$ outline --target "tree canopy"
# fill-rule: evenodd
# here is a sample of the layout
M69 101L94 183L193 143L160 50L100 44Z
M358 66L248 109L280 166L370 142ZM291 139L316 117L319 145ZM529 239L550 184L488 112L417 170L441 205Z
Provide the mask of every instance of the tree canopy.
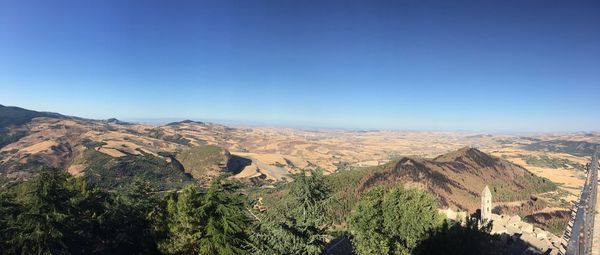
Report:
M200 192L196 186L188 186L179 193L168 200L167 212L168 222L167 238L161 244L161 250L166 254L220 254L227 255L246 254L246 231L249 224L249 219L246 213L243 196L237 191L238 187L235 183L219 178L210 185L206 192Z
M221 179L215 181L203 192L196 186L187 187L179 194L174 194L165 199L165 195L155 191L151 184L138 177L122 188L113 192L107 192L91 186L83 179L71 176L64 171L47 168L32 180L9 187L5 185L0 186L0 254L200 254L244 254L247 241L246 232L249 222L245 208L243 195L238 192L236 183Z
M328 242L337 236L332 232L331 203L331 188L320 171L301 172L292 176L294 181L279 186L280 199L264 211L249 209L246 190L240 189L240 184L222 176L211 182L209 186L191 185L177 191L161 191L152 183L143 178L136 178L115 190L103 190L94 186L85 179L72 176L62 170L46 168L39 175L28 181L19 183L0 182L0 254L221 254L228 255L251 254L322 254ZM364 192L347 219L347 228L356 254L478 254L491 253L489 243L494 239L489 233L489 225L480 228L475 219L469 218L466 225L442 223L434 198L421 190L396 187L389 189L377 187Z
M293 176L294 181L290 183L289 191L279 206L269 209L264 213L257 215L257 223L251 237L253 254L320 254L326 244L327 230L331 220L327 218L326 210L330 189L319 170L314 170L308 175L302 172Z
M398 187L388 190L380 187L376 187L366 192L362 197L352 212L348 221L349 229L353 237L352 242L357 253L362 255L371 254L409 254L418 243L426 237L430 231L442 223L442 219L438 212L434 198L421 190Z
M491 222L480 226L478 218L468 216L463 223L459 222L453 222L445 221L442 226L434 230L432 234L426 239L421 242L415 249L413 253L417 255L439 254L440 255L474 255L487 254L491 255L498 254L510 254L500 246L494 245L493 241L497 238L490 234L492 225Z

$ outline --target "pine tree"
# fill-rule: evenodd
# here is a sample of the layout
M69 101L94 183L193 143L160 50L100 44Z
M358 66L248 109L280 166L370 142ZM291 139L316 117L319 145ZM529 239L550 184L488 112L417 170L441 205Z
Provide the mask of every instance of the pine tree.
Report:
M13 248L11 244L14 240L17 215L21 214L23 210L22 206L15 200L14 195L8 189L8 188L0 183L0 254L8 254Z
M167 222L168 228L167 238L160 242L161 251L167 254L222 254L227 255L246 254L245 246L247 239L245 231L248 226L248 220L244 203L243 195L238 192L238 186L232 182L218 177L204 193L200 193L196 187L189 186L168 201L167 212L168 218Z
M362 255L371 254L410 254L417 245L428 236L428 234L442 223L441 217L438 212L435 199L423 191L415 189L404 190L401 186L387 191L380 188L375 188L367 192L361 199L351 214L348 221L350 230L353 236L353 244L357 253Z
M357 254L389 254L390 250L390 243L392 242L386 232L384 226L383 207L383 198L385 194L385 189L378 187L371 189L364 193L352 212L348 220L349 228L352 231L354 248Z
M327 218L326 209L330 189L324 179L320 171L312 171L310 176L303 172L293 176L294 180L290 185L289 193L285 197L282 207L269 208L266 213L257 215L257 222L251 238L251 245L253 254L321 254L326 242L326 230L330 223L330 219Z
M196 254L199 249L200 239L202 237L200 217L199 218L200 198L201 195L196 186L190 185L182 190L176 197L171 197L167 203L167 238L161 241L159 245L160 250L166 254Z
M429 238L424 241L414 250L414 254L421 255L433 254L448 255L472 255L487 254L491 255L498 254L510 254L504 245L494 245L494 241L498 238L490 233L492 226L492 222L482 225L479 224L479 218L468 216L463 223L459 222L450 222L446 221L441 227L435 230Z
M111 254L157 254L158 252L151 219L152 213L156 210L160 210L158 201L153 194L154 190L150 183L140 178L134 178L134 180L117 193L116 197L111 201L108 211L103 219L102 230L106 244L103 252Z
M16 253L31 254L70 254L67 236L71 226L72 215L71 214L72 208L69 202L72 195L71 191L65 188L65 184L70 175L60 170L47 168L42 170L37 177L25 184L24 189L24 194L22 195L25 211L16 217L15 236L11 244L12 248Z
M244 204L244 200L243 195L237 192L238 187L235 183L219 178L211 183L209 188L202 198L200 213L201 221L205 224L202 229L202 237L200 243L199 255L209 255L216 254L229 255L246 254L247 252L244 248L247 238L245 231L248 226L248 220Z
M106 214L109 198L108 194L95 187L90 186L83 178L69 177L63 185L70 195L69 200L69 211L70 219L68 222L68 231L65 232L65 238L68 242L69 249L72 253L79 254L90 253L95 250L97 246L103 242L100 233L101 228L100 224L103 216Z

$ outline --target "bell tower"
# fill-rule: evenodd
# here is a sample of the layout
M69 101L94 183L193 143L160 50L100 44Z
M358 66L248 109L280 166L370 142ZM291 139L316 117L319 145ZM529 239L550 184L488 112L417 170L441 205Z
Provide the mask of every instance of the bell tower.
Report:
M487 185L486 185L482 192L481 199L481 222L488 222L491 220L492 198L491 192Z

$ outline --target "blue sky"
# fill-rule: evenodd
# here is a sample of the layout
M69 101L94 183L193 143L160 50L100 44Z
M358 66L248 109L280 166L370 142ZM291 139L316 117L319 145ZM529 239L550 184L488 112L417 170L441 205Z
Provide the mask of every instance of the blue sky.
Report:
M600 1L240 1L54 1L0 0L0 103L91 118L147 119L178 118L231 121L239 123L309 127L432 130L519 131L563 131L600 130Z

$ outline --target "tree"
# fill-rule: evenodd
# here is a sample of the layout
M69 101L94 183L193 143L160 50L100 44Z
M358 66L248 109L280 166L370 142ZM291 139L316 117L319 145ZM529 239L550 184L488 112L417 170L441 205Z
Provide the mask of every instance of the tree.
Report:
M14 253L31 254L68 254L70 253L65 236L69 230L70 210L69 200L71 196L71 192L65 188L65 183L68 177L66 173L56 169L50 169L46 168L41 171L39 176L30 181L25 187L23 198L23 203L26 211L17 216L16 221L16 225L15 236L11 243L11 249Z
M68 231L65 232L65 238L68 242L69 250L73 253L90 253L96 250L99 245L103 243L100 235L102 218L105 216L109 204L110 196L96 187L89 185L83 178L69 176L63 184L65 189L69 191L69 212Z
M12 200L12 196L0 195L2 218L8 226L6 232L2 231L1 235L8 237L5 242L8 246L5 252L9 254L82 254L91 253L96 250L97 244L102 242L99 233L100 225L99 218L106 212L106 201L109 195L93 187L89 187L83 179L73 177L64 171L58 169L44 168L39 174L31 180L17 185L13 188L18 195L19 200Z
M198 254L203 255L210 255L215 254L230 255L245 254L248 252L243 248L247 241L247 236L245 232L248 226L248 220L245 208L243 195L237 192L238 185L223 178L219 178L212 182L209 188L202 198L201 205L199 212L201 222L205 223L202 229L202 237L200 241L200 248Z
M166 254L196 254L199 249L200 241L202 234L200 229L201 225L199 214L200 202L200 193L195 185L189 185L174 197L169 198L167 205L167 238L163 240L159 243L159 247L162 252Z
M8 189L4 184L0 186L0 254L157 254L156 244L158 233L154 223L158 215L162 214L162 200L156 199L148 183L140 180L135 181L122 190L118 190L114 193L108 193L90 185L83 179L71 176L63 170L45 168L35 177L28 181L14 184Z
M416 189L406 190L400 186L387 191L379 186L366 192L360 200L351 214L348 221L350 231L353 236L353 244L358 254L410 254L420 241L427 237L428 233L439 225L442 221L437 209L435 199L423 191Z
M467 217L462 225L461 222L446 222L439 228L434 231L430 237L422 242L415 250L415 254L419 254L462 255L497 254L506 254L507 252L503 250L504 247L493 245L493 241L497 238L490 234L492 226L492 222L482 225L479 224L479 220L475 217Z
M102 220L102 229L104 244L102 252L108 254L158 254L157 240L153 222L152 215L158 211L162 210L159 199L154 196L154 189L151 183L137 176L133 181L117 192L111 200L106 213Z
M257 215L257 221L251 239L251 244L253 253L258 254L321 254L326 242L326 231L331 221L327 218L326 210L330 189L320 171L312 171L310 176L303 172L293 176L294 181L290 185L289 193L284 197L282 206L268 209L266 213Z
M166 240L161 241L160 247L163 252L169 254L215 254L234 255L247 253L244 247L247 241L247 237L245 231L248 225L248 220L245 209L243 195L238 192L238 186L234 183L223 178L213 181L205 193L200 193L196 187L188 186L179 194L168 201L167 212L168 231Z
M383 199L386 191L382 188L373 188L364 193L349 218L348 223L353 235L353 243L355 250L358 254L390 254L390 244L392 241L387 234L384 226L383 209Z
M4 254L10 251L12 246L11 244L14 238L15 224L17 216L23 212L23 208L15 199L13 194L9 192L8 188L0 183L0 254Z

